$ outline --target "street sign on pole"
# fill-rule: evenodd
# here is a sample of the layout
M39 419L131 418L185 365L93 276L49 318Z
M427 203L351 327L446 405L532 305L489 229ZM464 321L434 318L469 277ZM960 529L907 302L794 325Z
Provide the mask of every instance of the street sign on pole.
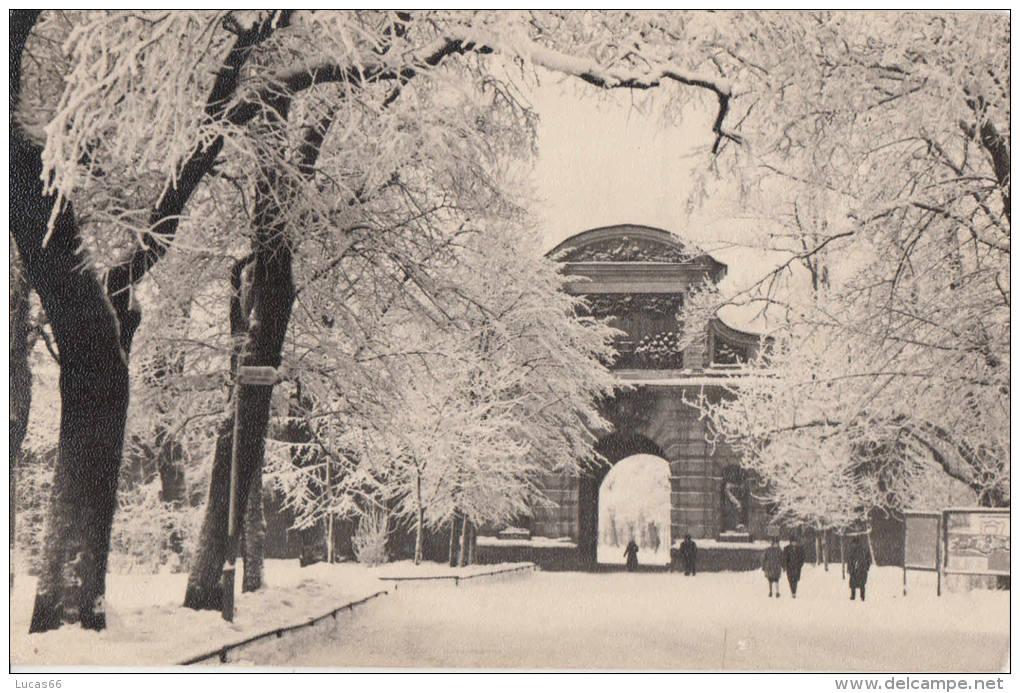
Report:
M234 399L234 416L229 478L228 510L226 560L221 575L221 592L222 596L221 609L222 618L229 622L233 622L237 547L238 541L238 511L237 504L239 435L240 429L240 398L239 393L235 388ZM245 367L239 367L238 381Z
M271 366L240 366L238 369L238 382L243 385L268 386L277 384L279 381L279 375L277 369Z
M230 468L227 545L226 559L221 576L222 608L221 613L224 620L233 621L234 612L236 561L238 548L239 522L240 509L238 505L238 462L240 431L240 395L235 391L235 407ZM237 381L238 385L259 386L272 386L280 382L280 374L277 369L271 366L238 366Z

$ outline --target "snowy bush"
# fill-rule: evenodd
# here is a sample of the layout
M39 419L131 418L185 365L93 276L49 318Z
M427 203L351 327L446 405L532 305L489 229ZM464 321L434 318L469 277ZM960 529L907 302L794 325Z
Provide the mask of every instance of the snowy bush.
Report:
M358 562L369 566L373 566L385 563L388 559L386 544L389 531L388 515L379 511L374 511L360 517L357 528L352 538L353 549L355 557Z
M199 529L200 516L198 508L164 502L160 498L160 485L159 480L129 489L122 489L119 494L119 504L112 529L109 566L111 572L119 573L142 572L146 573L183 572L188 569L190 553Z

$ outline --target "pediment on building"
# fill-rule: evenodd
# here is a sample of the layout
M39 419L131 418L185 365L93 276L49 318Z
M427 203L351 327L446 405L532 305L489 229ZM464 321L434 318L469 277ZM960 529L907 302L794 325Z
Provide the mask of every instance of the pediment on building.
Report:
M581 233L564 242L550 253L551 257L564 262L650 262L681 263L689 261L700 254L666 231L631 225L622 225L595 229Z
M685 243L668 231L640 225L623 224L592 229L578 234L562 242L547 254L550 258L563 262L653 262L676 263L688 262L704 254L697 248Z
M567 289L572 293L667 293L686 292L691 285L707 279L717 283L725 274L728 267L693 246L685 243L668 231L639 225L623 224L592 229L578 234L564 241L547 253L547 257L563 263L565 274L586 278L590 282L573 284Z

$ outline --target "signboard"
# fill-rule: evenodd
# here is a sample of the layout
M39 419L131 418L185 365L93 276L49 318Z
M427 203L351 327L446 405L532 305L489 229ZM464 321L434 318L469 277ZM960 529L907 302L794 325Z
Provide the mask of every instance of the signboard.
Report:
M941 539L941 514L932 512L909 512L904 512L904 568L909 569L934 571L938 569L938 546Z
M270 366L242 366L238 368L238 380L240 384L245 385L265 386L274 385L279 382L279 378L277 370Z
M945 573L982 575L1010 575L1010 509L973 508L969 509L952 509L944 511L945 553Z

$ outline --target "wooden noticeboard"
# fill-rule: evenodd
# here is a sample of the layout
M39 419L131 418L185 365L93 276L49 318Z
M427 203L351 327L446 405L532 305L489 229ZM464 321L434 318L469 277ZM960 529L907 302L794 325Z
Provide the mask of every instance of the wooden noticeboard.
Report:
M903 593L906 596L907 570L929 571L937 573L937 594L941 595L942 558L941 554L943 513L930 511L904 511L904 522Z
M909 513L904 513L904 566L911 569L935 571L938 567L938 546L941 538L940 527L941 515L937 513Z

